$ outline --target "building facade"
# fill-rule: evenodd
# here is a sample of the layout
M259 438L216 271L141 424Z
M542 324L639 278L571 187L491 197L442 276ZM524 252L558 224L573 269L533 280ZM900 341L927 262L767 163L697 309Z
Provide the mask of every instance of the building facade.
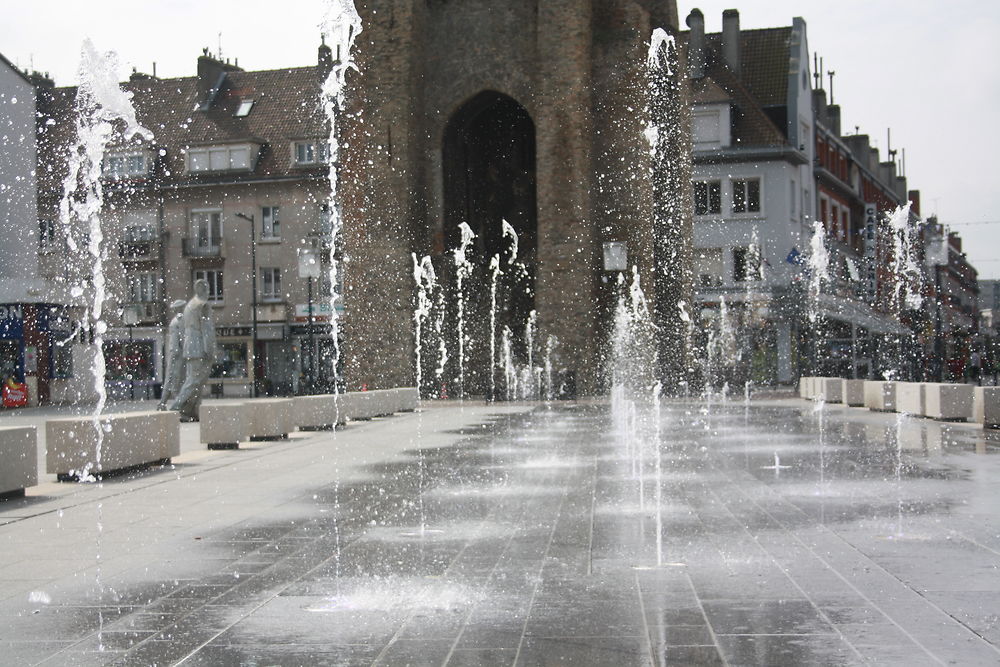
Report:
M103 338L109 389L115 397L152 397L163 378L164 336L171 301L190 298L194 280L208 281L219 348L210 389L222 396L260 395L298 392L311 376L332 378L328 316L331 306L329 281L298 278L298 255L305 248L323 258L328 247L328 125L319 107L320 87L333 60L329 47L321 46L315 66L248 73L205 52L197 61L197 76L169 79L136 73L121 86L131 94L139 122L153 133L152 139L110 145L102 163L104 263L108 297L104 310L109 329ZM86 284L90 261L66 247L70 236L86 233L60 220L59 211L67 152L73 146L76 88L48 88L40 96L39 134L41 139L39 217L52 231L51 275L63 285ZM76 383L67 382L54 401L89 399L90 387L84 373L78 373ZM83 365L90 335L84 332L77 352ZM311 303L314 316L311 328L308 318Z

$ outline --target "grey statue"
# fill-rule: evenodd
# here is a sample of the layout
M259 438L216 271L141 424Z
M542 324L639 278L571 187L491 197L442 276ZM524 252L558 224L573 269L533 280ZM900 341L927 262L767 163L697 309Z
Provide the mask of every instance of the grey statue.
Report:
M184 300L180 299L170 303L171 310L175 313L168 326L166 347L167 353L165 377L162 388L159 410L166 410L170 400L176 398L183 383L184 377L183 338L183 309L186 304Z
M194 284L194 295L185 306L182 314L183 338L182 345L184 365L184 382L170 409L180 412L182 421L197 421L203 386L210 376L215 354L215 330L211 315L211 307L208 301L209 287L205 280L196 280Z

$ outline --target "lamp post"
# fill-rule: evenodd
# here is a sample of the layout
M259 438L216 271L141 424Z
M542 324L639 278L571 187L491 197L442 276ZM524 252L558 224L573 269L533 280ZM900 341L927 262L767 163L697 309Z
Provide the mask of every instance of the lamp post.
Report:
M309 394L315 394L315 365L314 360L315 356L314 337L313 291L312 287L314 278L320 277L320 263L315 249L308 247L298 249L298 268L299 278L307 278L308 321L309 371L307 390Z
M134 345L134 326L139 322L139 306L135 304L130 304L122 308L122 319L128 328L129 334L129 341L128 354L129 364L130 400L134 400L134 356L135 352Z
M236 212L235 216L249 222L251 230L251 244L252 316L252 341L250 365L253 374L252 391L252 397L256 398L258 394L258 383L256 363L258 335L258 318L257 314L258 306L257 283L256 250L256 233L254 216Z

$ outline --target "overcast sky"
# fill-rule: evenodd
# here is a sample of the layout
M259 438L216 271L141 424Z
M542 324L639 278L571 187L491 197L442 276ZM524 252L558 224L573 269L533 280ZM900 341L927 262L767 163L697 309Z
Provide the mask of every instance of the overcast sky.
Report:
M738 7L744 29L790 25L793 16L802 16L808 24L808 47L824 58L824 70L834 70L834 100L842 106L842 129L870 134L885 157L886 129L891 127L893 148L906 148L906 167L910 188L922 191L922 215L936 213L963 235L966 251L983 278L1000 278L1000 213L992 205L997 192L995 160L1000 153L1000 135L995 130L1000 107L1000 2L917 0L771 0L739 3L711 1L678 3L682 19L695 5L704 11L707 32L720 31L722 9ZM137 2L133 0L39 0L9 4L4 9L5 30L0 52L17 65L51 73L58 85L74 85L81 43L89 36L99 50L116 50L123 63L123 78L134 67L150 73L154 60L160 77L191 76L203 46L234 59L245 69L266 69L314 64L324 0L182 0Z

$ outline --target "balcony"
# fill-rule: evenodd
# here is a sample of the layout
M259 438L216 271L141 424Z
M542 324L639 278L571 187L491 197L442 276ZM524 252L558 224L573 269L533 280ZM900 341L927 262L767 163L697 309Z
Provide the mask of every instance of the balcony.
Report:
M183 253L184 257L197 258L207 257L210 258L222 256L221 247L221 240L208 241L198 238L183 238Z

